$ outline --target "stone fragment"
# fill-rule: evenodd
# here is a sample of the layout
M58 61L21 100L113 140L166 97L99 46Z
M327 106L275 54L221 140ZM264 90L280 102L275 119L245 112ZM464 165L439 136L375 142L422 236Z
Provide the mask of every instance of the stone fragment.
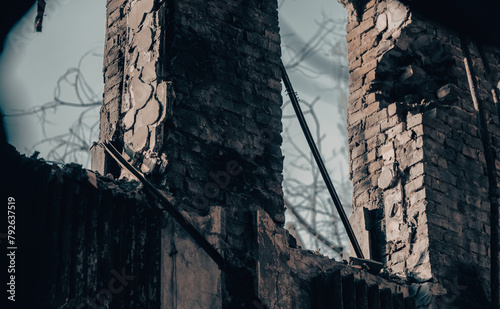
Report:
M152 54L153 53L149 52L141 51L143 52L139 52L138 55L136 63L137 68L138 67L143 67L148 63L152 61Z
M382 147L382 155L384 160L384 164L387 165L389 163L390 163L394 162L395 156L394 147L392 142L390 142L390 143L383 146Z
M173 103L168 100L167 92L169 88L168 87L168 82L162 82L157 85L156 92L156 96L158 100L165 112L164 118L165 117L169 118L168 117L172 115L172 107Z
M425 264L420 264L415 267L412 271L411 274L412 274L412 278L418 281L423 282L430 283L425 281L431 281L433 277L430 263L423 263Z
M367 209L363 208L357 208L353 210L353 214L349 217L349 221L356 232L359 244L364 256L368 259L373 258L371 257L370 242L370 233L368 229L370 222L367 222L367 218L369 218L369 215L367 215ZM351 244L350 248L350 252L355 252Z
M408 11L405 5L398 1L393 0L393 1L388 2L387 7L388 30L392 30L398 28L405 21L408 14Z
M90 150L92 157L91 166L91 170L95 171L102 175L103 173L104 175L105 167L105 161L106 155L104 149L96 144L95 144L91 146Z
M133 107L137 110L138 110L144 107L148 101L148 100L151 96L153 90L151 86L142 82L139 78L138 76L134 76L131 82L130 83L130 89L133 105Z
M163 143L164 134L163 125L159 125L152 128L151 129L151 133L149 143L149 149L153 151L158 151L161 147Z
M426 72L422 69L417 66L412 64L406 67L405 72L400 76L399 81L405 84L412 84L417 85L421 84L426 81L427 76Z
M144 15L152 10L154 2L153 0L143 0L139 1L133 2L130 12L127 16L127 22L130 28L136 30L138 29L144 18Z
M386 54L386 53L390 51L395 52L393 49L394 45L394 42L391 40L381 40L378 46L376 57L379 58ZM379 63L379 68L381 65L381 63Z
M149 173L150 171L150 169L148 165L144 164L142 164L140 168L142 173L145 174Z
M123 96L122 99L120 111L122 114L127 112L132 108L132 104L131 101L130 96Z
M136 120L136 125L140 127L150 125L156 122L160 115L160 106L157 100L153 98L146 104L145 108L140 109L137 113Z
M393 220L398 220L402 223L402 216L403 212L401 207L403 198L402 193L402 188L397 187L390 190L384 191L384 198L385 218Z
M132 109L128 111L123 119L123 124L125 128L125 130L129 130L134 125L135 121L136 110L134 109Z
M141 167L141 171L144 173L148 173L152 171L155 168L157 159L153 157L149 157L147 154L146 156L143 160Z
M384 31L387 28L388 24L387 19L387 15L384 13L378 16L376 24L376 29L380 32Z
M152 32L150 28L148 27L143 27L139 32L135 34L133 44L138 47L139 52L143 51L147 51L151 49L152 42Z
M133 157L134 152L131 147L132 147L132 139L134 132L135 131L131 129L127 131L125 131L123 138L125 142L124 145L123 154L126 159L129 159Z
M128 54L130 58L129 58L127 66L128 66L128 72L132 73L136 68L136 64L138 57L139 54L136 48L135 47L131 47Z
M395 220L387 220L386 227L386 241L391 242L389 241L394 241L400 238L401 238L401 234L400 225L399 221Z
M397 112L397 104L395 103L393 103L388 106L388 115L389 117L395 115Z
M453 97L456 95L456 86L452 84L446 84L437 90L437 97L440 99L448 98Z
M386 189L392 186L396 183L397 179L395 171L393 165L386 165L382 167L382 170L380 175L378 179L378 184L379 188L384 189Z
M395 45L402 50L405 51L407 50L410 44L411 42L412 44L412 38L408 36L401 36L403 37L399 37L396 42Z
M155 61L151 61L151 62L146 63L141 72L141 78L143 82L148 83L152 82L152 81L156 80L156 63Z
M146 126L141 126L143 127L134 128L134 130L131 142L133 151L137 153L138 152L142 151L145 147L147 143L148 137L148 130Z

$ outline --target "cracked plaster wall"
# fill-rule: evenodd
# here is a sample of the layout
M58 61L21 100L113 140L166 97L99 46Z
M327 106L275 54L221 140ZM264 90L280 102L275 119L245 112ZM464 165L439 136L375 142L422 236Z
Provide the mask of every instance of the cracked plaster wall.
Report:
M175 95L173 91L171 82L163 80L156 72L161 68L160 62L161 20L162 7L155 4L155 0L141 0L130 3L127 16L127 44L128 48L125 55L125 74L123 100L121 107L122 121L122 127L124 131L124 152L143 173L151 174L157 170L162 173L166 163L166 157L159 152L163 143L163 122L171 115Z

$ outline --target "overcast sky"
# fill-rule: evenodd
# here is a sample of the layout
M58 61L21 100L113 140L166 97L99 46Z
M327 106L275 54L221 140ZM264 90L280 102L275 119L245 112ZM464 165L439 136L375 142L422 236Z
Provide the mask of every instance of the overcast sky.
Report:
M89 50L94 49L102 55L105 26L105 2L101 0L54 0L47 2L47 8L43 23L43 30L40 34L34 32L33 23L36 12L35 7L19 22L11 32L5 43L5 48L0 61L0 97L3 111L6 115L17 109L26 109L43 104L52 100L58 79L70 68L77 66L82 55ZM21 152L42 138L39 121L35 116L18 118L5 118L9 142L15 146ZM88 80L95 90L102 93L102 56L100 57L87 57L83 67ZM57 117L48 117L54 124L48 126L50 135L66 131L73 118L71 114L77 115L74 111L58 110ZM75 99L69 94L63 94L69 99Z

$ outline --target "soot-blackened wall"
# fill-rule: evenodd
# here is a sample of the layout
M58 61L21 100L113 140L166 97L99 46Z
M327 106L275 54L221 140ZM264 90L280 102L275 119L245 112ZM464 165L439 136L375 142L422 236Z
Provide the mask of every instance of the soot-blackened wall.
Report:
M435 297L431 303L435 306L485 304L490 297L498 298L498 193L500 137L496 84L500 78L500 52L498 48L479 45L414 12L411 7L401 2L393 1L345 1L349 16L347 34L350 75L350 101L348 113L349 152L354 190L353 196L354 212L351 221L360 237L365 254L384 262L389 272L432 287L431 292ZM464 59L468 61L471 72L468 76ZM477 103L473 97L475 91Z

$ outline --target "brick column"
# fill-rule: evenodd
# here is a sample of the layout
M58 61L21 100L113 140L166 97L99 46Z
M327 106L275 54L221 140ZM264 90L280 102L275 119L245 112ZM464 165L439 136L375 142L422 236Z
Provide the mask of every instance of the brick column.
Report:
M220 236L224 243L224 254L238 266L249 281L253 280L256 273L254 220L256 211L261 209L268 213L277 225L284 224L284 210L282 197L281 110L280 40L278 22L277 1L238 1L226 0L208 1L192 0L143 1L112 0L107 3L107 25L104 67L105 88L104 103L101 113L100 141L111 140L127 158L159 187L172 196L175 205L197 216L210 216L215 206L221 206L224 220L219 226L225 228ZM93 168L104 174L110 173L117 177L131 177L111 162L98 147L94 147ZM224 289L223 304L233 308L238 308L237 292ZM229 277L226 286L237 286Z
M473 104L464 63L465 54L458 35L417 14L408 6L398 1L373 1L344 1L348 14L347 37L350 74L350 95L348 117L350 172L354 187L353 200L354 212L351 220L365 254L386 264L386 272L420 283L414 287L421 295L430 294L429 300L422 297L419 304L442 307L452 304L467 306L471 304L486 304L491 292L491 261L498 253L491 252L491 226L499 223L491 221L491 203L498 205L497 188L500 162L497 154L496 167L485 160L485 149L480 129L480 114ZM481 102L493 152L498 154L500 149L500 129L492 94L493 84L487 79L499 81L499 48L485 47L485 58L481 59L476 44L470 44L478 95ZM485 75L485 60L489 62L490 76Z

